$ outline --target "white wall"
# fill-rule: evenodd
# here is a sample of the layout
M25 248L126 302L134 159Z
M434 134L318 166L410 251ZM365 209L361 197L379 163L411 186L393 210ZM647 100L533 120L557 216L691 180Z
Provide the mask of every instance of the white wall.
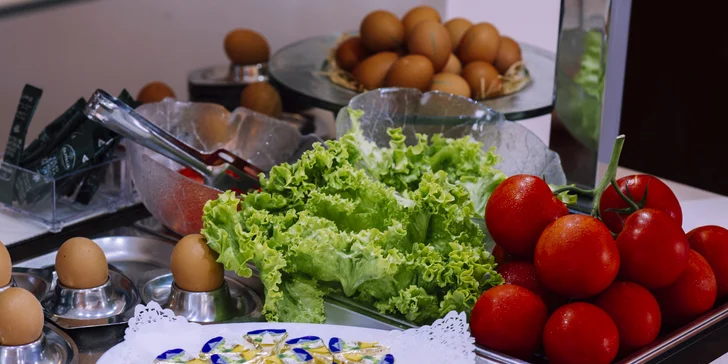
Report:
M225 34L234 27L249 27L266 35L273 51L291 42L310 36L358 28L361 17L378 7L401 15L417 4L426 3L436 7L448 18L463 16L474 22L489 21L495 24L502 33L555 52L558 26L559 0L368 0L261 0L257 1L227 0L204 1L196 0L95 0L7 18L0 18L0 136L0 153L4 148L8 132L23 85L28 82L45 90L28 135L29 140L34 138L43 127L80 97L88 97L99 87L115 93L126 87L134 94L147 82L158 79L170 84L181 99L187 98L186 77L190 70L209 65L228 63L221 45ZM530 120L525 123L547 142L550 116Z
M375 9L386 9L400 16L416 4L427 3L445 13L445 0L366 0L247 0L96 0L57 7L44 11L0 19L0 154L4 148L23 84L29 83L42 88L44 93L28 134L29 139L34 138L44 126L68 107L79 97L89 97L99 87L115 94L125 87L134 94L147 82L158 79L170 84L180 98L187 99L186 77L190 70L210 65L227 63L222 44L226 33L236 27L252 28L266 36L273 51L289 43L311 36L355 29L366 14Z

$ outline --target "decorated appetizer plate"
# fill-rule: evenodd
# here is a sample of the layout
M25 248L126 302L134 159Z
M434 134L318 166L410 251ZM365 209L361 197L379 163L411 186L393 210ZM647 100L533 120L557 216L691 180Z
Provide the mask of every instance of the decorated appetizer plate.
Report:
M275 356L274 362L289 363L317 363L356 359L363 363L383 364L428 362L432 357L457 358L459 363L474 363L475 358L473 341L468 332L465 315L453 312L429 326L403 331L390 331L339 325L265 322L206 325L190 323L153 302L145 306L139 304L126 332L125 340L108 351L98 360L99 364L144 363L264 363L268 357Z

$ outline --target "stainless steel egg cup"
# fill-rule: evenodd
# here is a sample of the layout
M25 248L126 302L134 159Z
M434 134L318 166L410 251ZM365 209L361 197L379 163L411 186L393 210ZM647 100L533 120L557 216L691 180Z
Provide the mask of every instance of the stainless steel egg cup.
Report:
M73 329L122 324L127 323L134 314L134 307L141 302L138 293L132 281L121 273L115 270L109 269L109 276L106 282L101 286L87 289L75 289L64 286L55 278L51 291L42 302L46 318L52 321L64 329Z
M141 291L142 299L146 302L154 301L192 322L203 323L233 322L237 319L245 318L254 320L261 317L262 299L250 289L232 278L226 277L221 287L215 290L207 292L193 292L182 289L173 282L172 274L168 273L151 280L144 285Z
M64 333L56 327L47 323L44 326L41 336L35 341L26 345L12 346L4 346L0 345L0 364L34 363L39 364L65 364L76 363L78 360L78 349L74 342Z

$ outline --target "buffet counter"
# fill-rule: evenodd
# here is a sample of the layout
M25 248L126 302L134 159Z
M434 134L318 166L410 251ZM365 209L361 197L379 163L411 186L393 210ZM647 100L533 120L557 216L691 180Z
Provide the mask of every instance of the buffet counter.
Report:
M696 227L704 225L721 225L728 221L728 197L723 196L689 186L662 179L674 192L681 204L684 216L683 230L688 231ZM15 243L32 239L48 232L46 227L29 219L24 219L22 215L5 210L0 210L0 236L3 243L8 246L15 244ZM626 168L618 168L617 178L638 173Z

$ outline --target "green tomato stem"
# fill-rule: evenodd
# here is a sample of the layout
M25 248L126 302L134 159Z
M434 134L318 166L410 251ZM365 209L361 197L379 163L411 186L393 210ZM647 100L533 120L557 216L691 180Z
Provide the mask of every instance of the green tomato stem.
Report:
M593 205L591 215L597 217L601 216L599 210L601 196L609 185L613 183L616 185L616 177L618 165L625 139L625 135L619 135L616 139L613 148L608 167L599 185L595 188L593 196L594 196ZM618 193L621 193L617 187Z
M616 176L618 164L625 139L625 135L621 135L616 138L608 167L602 179L597 187L593 189L584 189L574 186L566 186L553 191L554 196L566 191L575 193L580 195L593 197L593 202L591 216L600 217L599 208L601 196L610 184L614 185L617 190L617 193L629 203L632 208L638 209L636 204L625 196L623 194L616 186Z
M632 212L634 212L640 209L639 205L638 205L630 198L623 193L619 187L615 179L611 183L614 188L619 196L621 198L629 205Z

